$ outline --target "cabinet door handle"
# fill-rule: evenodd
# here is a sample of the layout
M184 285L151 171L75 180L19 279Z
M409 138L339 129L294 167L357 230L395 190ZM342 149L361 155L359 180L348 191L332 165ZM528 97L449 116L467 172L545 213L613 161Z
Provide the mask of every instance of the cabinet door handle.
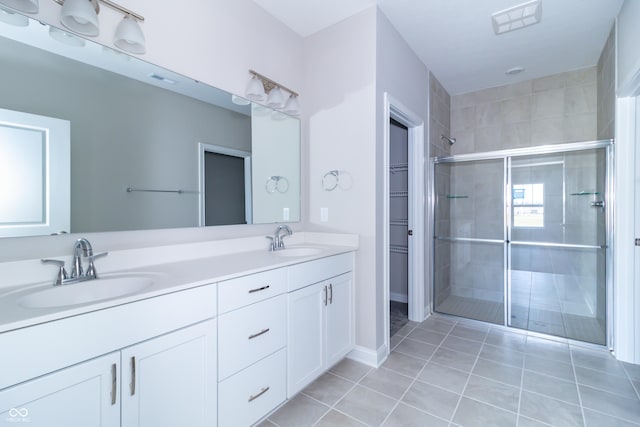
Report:
M248 402L252 402L254 400L258 398L267 392L271 388L268 386L266 387L261 389L261 390L258 394L250 396L248 399Z
M114 405L116 404L117 392L117 367L115 363L111 365L111 373L112 377L111 386L111 404Z
M130 392L131 396L135 395L136 387L136 362L135 357L131 357L131 375Z
M262 291L270 288L270 285L266 285L259 288L249 290L248 293L253 293Z
M255 334L249 335L248 339L250 340L258 337L270 331L270 328L267 328Z
M332 284L330 284L329 287L329 304L332 304L333 298L333 293Z
M326 307L327 304L327 286L324 286L323 293L323 302Z

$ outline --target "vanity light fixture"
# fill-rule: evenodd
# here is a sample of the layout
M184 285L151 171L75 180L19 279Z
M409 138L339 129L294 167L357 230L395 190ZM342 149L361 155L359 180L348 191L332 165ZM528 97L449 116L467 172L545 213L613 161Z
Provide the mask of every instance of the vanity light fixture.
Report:
M261 102L265 102L270 107L281 111L289 115L299 115L298 93L288 88L253 70L249 70L251 77L247 87L246 97L254 101ZM286 99L283 91L288 92Z
M16 10L28 13L37 13L39 10L39 0L0 0L0 3L10 7Z
M123 14L124 18L117 26L113 42L115 46L124 51L135 54L144 54L146 51L146 43L144 35L139 25L139 22L144 22L144 17L109 0L52 0L62 6L60 17L61 23L67 28L74 32L88 36L97 36L100 32L98 16L100 9L100 2Z

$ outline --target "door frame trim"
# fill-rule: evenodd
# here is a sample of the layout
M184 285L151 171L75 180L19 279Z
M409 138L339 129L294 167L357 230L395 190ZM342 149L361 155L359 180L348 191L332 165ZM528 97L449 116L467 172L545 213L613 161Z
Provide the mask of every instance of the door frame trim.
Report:
M424 120L387 92L384 95L383 134L384 138L383 149L383 231L382 245L383 259L384 340L388 355L390 348L390 312L389 308L390 292L390 257L389 253L390 235L390 182L389 178L390 156L390 122L392 118L408 128L408 191L411 196L408 199L408 210L409 228L413 230L413 236L408 240L409 280L408 292L409 306L409 319L413 321L423 321L430 303L425 300L425 215L426 211L425 176L425 157Z

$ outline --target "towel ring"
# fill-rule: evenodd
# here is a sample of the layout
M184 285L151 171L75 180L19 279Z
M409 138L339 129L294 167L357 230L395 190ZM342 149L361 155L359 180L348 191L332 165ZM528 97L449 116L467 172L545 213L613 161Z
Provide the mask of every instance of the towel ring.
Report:
M289 188L289 182L287 178L282 176L270 176L267 180L265 186L267 193L272 194L277 191L280 193L286 193Z
M337 170L331 170L324 175L322 181L322 186L325 191L333 191L338 187L339 183L339 178L340 172Z

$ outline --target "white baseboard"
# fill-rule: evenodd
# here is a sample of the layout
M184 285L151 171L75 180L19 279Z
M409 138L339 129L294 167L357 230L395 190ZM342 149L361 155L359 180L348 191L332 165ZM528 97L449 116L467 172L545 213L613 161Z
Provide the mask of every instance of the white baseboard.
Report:
M346 357L350 359L367 365L376 368L380 367L386 359L388 355L388 350L387 345L382 345L377 351L367 348L359 346L356 346Z
M392 292L390 292L390 300L393 301L404 303L408 303L408 295Z

